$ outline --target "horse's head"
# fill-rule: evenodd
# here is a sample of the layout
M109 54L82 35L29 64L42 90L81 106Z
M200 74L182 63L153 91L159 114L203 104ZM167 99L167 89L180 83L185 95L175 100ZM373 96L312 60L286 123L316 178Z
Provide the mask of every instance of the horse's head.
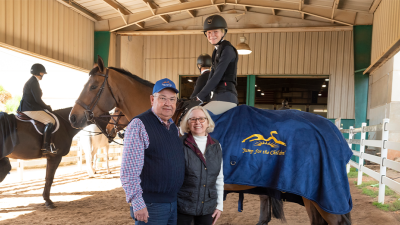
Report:
M70 114L69 118L72 126L76 128L82 128L86 126L89 122L93 122L95 117L106 114L115 107L117 103L115 98L112 92L110 82L110 77L114 71L107 69L104 65L102 58L98 55L97 66L92 69L89 74L89 79L85 85L79 97Z
M122 130L128 125L129 121L123 114L123 112L117 107L116 106L114 113L113 113L108 125L107 124L106 131L110 138L114 139L119 131Z

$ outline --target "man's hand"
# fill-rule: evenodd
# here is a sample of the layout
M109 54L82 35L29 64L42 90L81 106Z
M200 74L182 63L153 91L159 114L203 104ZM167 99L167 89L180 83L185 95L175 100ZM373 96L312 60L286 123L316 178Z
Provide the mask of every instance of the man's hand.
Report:
M212 225L215 225L217 221L221 215L222 212L220 210L216 209L213 214L212 217L214 218L213 221Z
M146 223L148 222L149 215L147 209L147 207L146 207L142 209L135 212L134 211L134 216L138 221L142 221Z

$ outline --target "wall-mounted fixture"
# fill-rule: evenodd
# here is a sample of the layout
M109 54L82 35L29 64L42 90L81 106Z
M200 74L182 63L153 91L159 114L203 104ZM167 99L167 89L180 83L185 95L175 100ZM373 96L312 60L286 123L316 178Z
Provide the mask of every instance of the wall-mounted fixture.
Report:
M236 47L237 50L239 55L249 55L252 51L248 45L248 44L245 43L246 39L246 37L242 36L244 37L240 37L239 36L240 42Z

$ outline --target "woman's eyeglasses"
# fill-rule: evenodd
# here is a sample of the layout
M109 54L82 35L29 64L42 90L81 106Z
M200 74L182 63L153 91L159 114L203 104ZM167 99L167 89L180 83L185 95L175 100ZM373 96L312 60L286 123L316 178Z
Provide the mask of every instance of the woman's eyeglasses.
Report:
M191 123L196 123L197 119L200 123L203 123L209 118L205 117L201 117L197 118L190 118L187 120Z

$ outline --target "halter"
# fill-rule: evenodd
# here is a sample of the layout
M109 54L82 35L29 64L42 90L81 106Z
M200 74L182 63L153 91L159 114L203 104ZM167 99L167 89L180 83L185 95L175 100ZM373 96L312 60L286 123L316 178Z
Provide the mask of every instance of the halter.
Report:
M97 121L96 123L96 119L105 118L109 117L113 118L113 115L102 115L98 117L94 116L93 110L98 103L99 100L104 90L105 84L107 83L108 87L112 96L116 103L117 103L117 101L108 82L107 82L108 78L109 69L107 68L106 67L106 72L105 74L97 72L93 75L97 75L101 76L105 78L98 92L94 98L89 105L87 105L79 99L77 99L75 103L79 105L85 109L84 113L87 120L87 121L92 123L96 125L107 138L108 138L109 142L113 141L113 139L107 132L103 130L101 126L100 127ZM119 121L119 119L121 115L117 115Z

